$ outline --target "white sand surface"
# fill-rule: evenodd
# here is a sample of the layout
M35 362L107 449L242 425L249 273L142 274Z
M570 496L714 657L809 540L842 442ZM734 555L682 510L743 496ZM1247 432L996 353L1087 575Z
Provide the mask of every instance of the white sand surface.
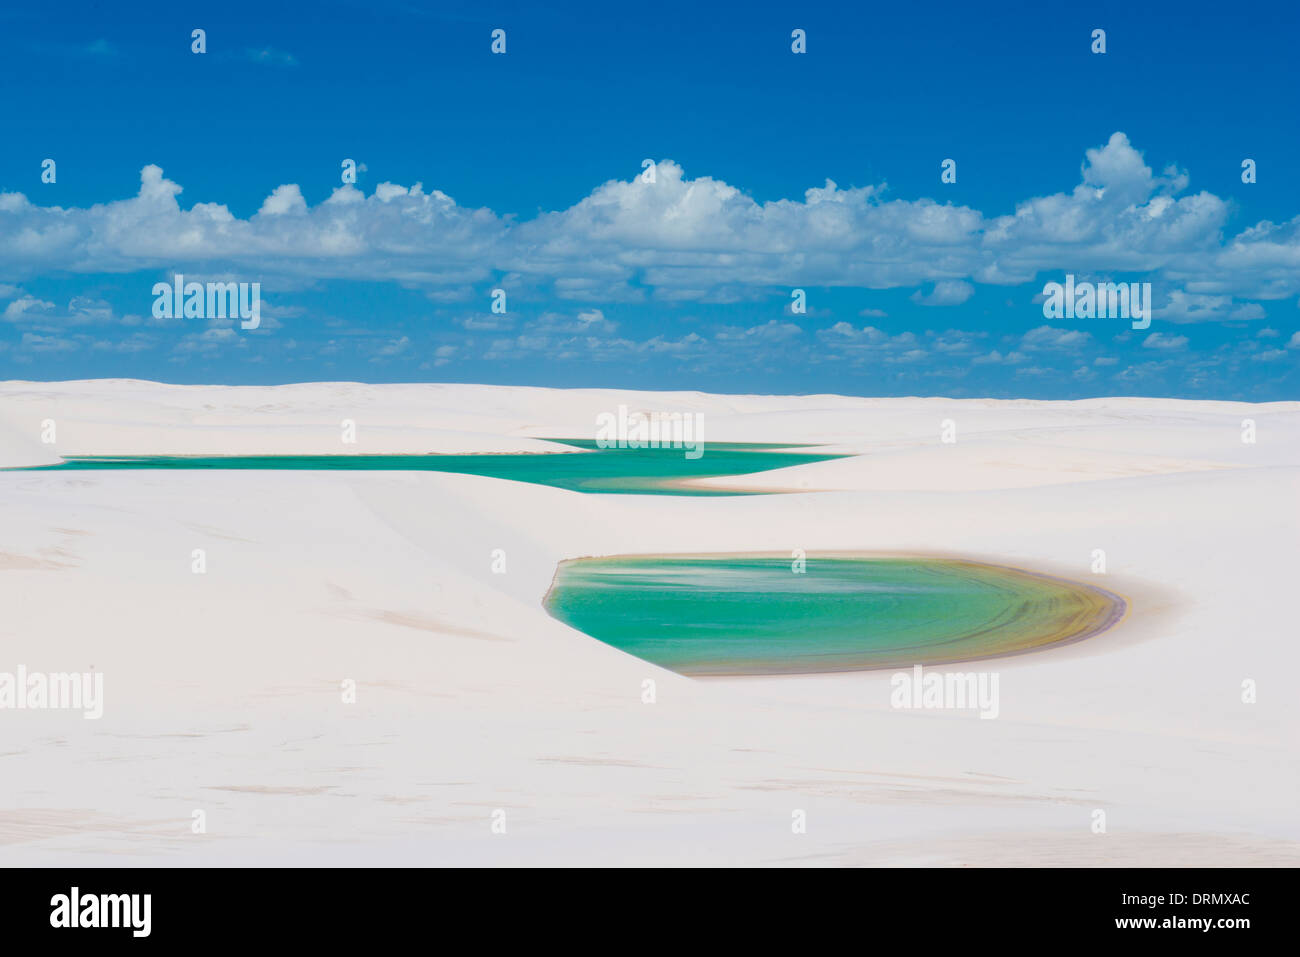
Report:
M414 472L0 471L0 670L101 671L106 709L98 722L70 712L0 710L0 865L327 864L1271 865L1300 863L1300 707L1295 575L1300 557L1300 403L1245 404L1123 398L1069 402L744 396L435 385L308 384L278 387L186 387L110 380L61 383L0 382L0 467L50 463L62 455L559 451L545 437L594 437L596 414L631 409L703 412L706 441L820 442L854 457L709 483L795 490L787 494L717 498L586 494L474 476ZM909 552L968 556L1094 582L1131 600L1129 617L1106 634L1061 649L949 668L999 674L1001 715L891 709L889 672L690 681L613 649L550 618L540 606L558 561L587 554L806 550L810 576L822 551ZM341 445L341 420L356 422L357 444ZM192 550L206 550L207 574L191 573ZM1258 442L1241 442L1242 419L1257 422ZM940 443L942 420L954 420L958 442ZM1107 573L1092 574L1093 550L1105 549ZM1258 702L1242 702L1244 679L1258 682ZM357 682L356 704L341 701L343 680ZM807 833L791 833L793 811L806 812ZM492 573L492 550L505 550L506 573ZM57 442L41 443L44 420L55 421ZM192 833L193 811L206 812L206 833ZM642 703L644 680L655 681L656 702ZM1092 832L1094 811L1105 811L1106 833ZM505 834L491 830L495 810L505 811Z

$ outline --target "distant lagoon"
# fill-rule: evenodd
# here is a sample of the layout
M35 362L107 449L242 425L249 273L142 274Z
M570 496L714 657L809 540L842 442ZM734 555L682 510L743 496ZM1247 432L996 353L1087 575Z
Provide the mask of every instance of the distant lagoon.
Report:
M688 458L680 448L599 448L593 440L556 439L552 441L581 450L570 452L388 455L347 454L331 455L145 456L72 456L57 464L28 467L29 471L106 470L308 470L427 471L477 475L590 493L713 496L755 494L746 490L696 488L686 484L691 480L748 474L843 457L835 454L805 451L806 446L746 443L708 443L700 458Z

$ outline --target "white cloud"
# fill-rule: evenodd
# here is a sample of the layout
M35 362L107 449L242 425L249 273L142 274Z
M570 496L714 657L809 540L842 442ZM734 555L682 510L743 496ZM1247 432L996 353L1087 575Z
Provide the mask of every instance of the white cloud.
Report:
M4 321L35 327L47 331L64 326L111 322L115 317L111 305L106 302L85 297L73 297L68 303L66 308L60 309L55 303L24 295L7 304L0 316ZM127 324L135 324L140 321L138 316L116 317Z
M1154 317L1178 323L1228 319L1232 304L1232 296L1189 292L1179 289L1175 289L1169 292L1167 304L1154 311Z
M259 210L258 215L263 217L283 215L289 213L307 213L307 205L299 187L295 184L287 184L277 187L266 199Z
M1019 347L1028 351L1049 350L1073 350L1083 347L1092 339L1090 334L1081 330L1063 329L1044 325L1025 332Z
M974 293L974 287L966 282L958 280L941 280L936 282L929 293L923 294L919 291L911 296L913 301L925 306L948 306L959 305L967 301Z
M773 343L787 340L802 335L801 326L791 323L773 319L764 324L742 329L738 327L724 327L715 334L715 339L728 342L746 341L753 342L757 341Z
M1175 350L1185 348L1189 342L1186 336L1168 336L1160 332L1156 332L1148 335L1142 344L1142 348L1166 350Z
M617 328L617 324L605 318L601 309L579 311L575 316L548 310L535 319L525 323L525 329L535 333L555 334L560 333L588 335L610 334Z
M35 333L24 333L21 342L21 348L26 351L42 353L63 352L74 351L77 347L76 342L70 338L58 336L48 336Z
M387 358L395 357L404 353L410 347L410 339L406 336L401 336L384 342L376 348L372 361Z
M919 341L914 333L906 332L892 336L873 326L865 326L859 329L844 321L839 321L830 327L819 331L816 336L827 345L839 348L869 348L875 351L895 351L914 348Z
M934 199L888 199L883 185L841 189L833 181L805 191L803 198L758 202L736 187L708 176L691 179L671 159L659 162L653 185L634 178L606 182L573 206L523 221L461 206L441 191L381 182L369 196L352 184L338 187L326 200L310 207L296 184L281 185L245 220L215 202L180 207L181 188L154 165L144 167L136 196L83 208L43 207L16 193L0 193L0 257L6 282L53 271L221 270L252 280L359 279L400 281L434 295L458 296L505 273L524 285L548 285L559 297L594 303L642 300L649 294L668 301L735 302L776 287L932 288L917 300L932 305L958 305L971 297L974 283L1018 285L1041 274L1132 272L1174 287L1161 314L1176 321L1257 316L1260 307L1240 299L1275 299L1300 294L1300 217L1280 224L1262 222L1224 240L1228 202L1207 192L1186 194L1188 176L1170 167L1157 176L1121 132L1086 151L1080 182L1069 191L1022 200L1009 215L993 215Z
M5 321L14 322L26 322L36 318L43 318L53 313L56 308L54 303L29 296L24 296L9 303L6 307L2 317Z
M988 354L976 357L971 361L976 364L999 364L1018 365L1026 361L1027 357L1024 353L1014 351L1004 354L997 350L993 350Z

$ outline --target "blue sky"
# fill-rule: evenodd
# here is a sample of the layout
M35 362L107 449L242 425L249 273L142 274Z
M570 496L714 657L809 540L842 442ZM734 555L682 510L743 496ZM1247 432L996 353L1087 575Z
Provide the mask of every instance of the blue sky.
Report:
M50 4L0 12L5 149L0 150L0 378L141 377L177 382L454 381L754 392L1067 398L1119 394L1267 400L1300 398L1300 75L1296 5L1277 2L1215 12L1174 4L1086 4L1051 13L1032 5L615 4L326 2L311 4ZM260 282L264 323L251 332L225 320L153 318L153 284L180 271L190 279ZM1150 281L1156 310L1146 331L1116 319L1045 320L1040 290L1069 273L1084 281ZM361 167L354 187L339 180L345 157ZM492 29L506 29L507 54L490 53ZM506 315L489 312L494 288L507 290ZM805 289L809 311L791 313L791 289ZM791 53L792 29L806 30L808 53ZM940 163L956 160L957 183L940 183ZM1092 29L1106 30L1106 54L1090 52ZM655 184L640 182L643 158L657 160ZM207 53L191 53L192 29L206 30ZM1257 161L1257 183L1241 182L1242 159ZM56 160L56 182L40 181L45 158Z

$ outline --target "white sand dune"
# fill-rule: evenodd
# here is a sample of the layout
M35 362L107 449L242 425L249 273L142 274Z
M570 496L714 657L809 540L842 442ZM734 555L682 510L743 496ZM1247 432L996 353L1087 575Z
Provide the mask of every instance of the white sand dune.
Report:
M66 711L0 711L0 864L970 864L1271 865L1300 863L1295 571L1300 552L1300 403L1246 404L1122 398L1071 402L737 396L445 385L310 384L278 387L185 387L107 379L64 383L0 382L0 467L40 464L64 455L549 451L548 437L593 437L597 413L629 408L705 413L705 441L817 442L856 456L709 483L796 490L793 494L713 498L584 494L475 476L411 472L0 471L0 670L102 671L106 712L97 722ZM1094 582L1131 599L1129 618L1105 635L1055 650L960 667L1000 674L1000 717L891 709L889 673L691 681L614 650L549 618L540 606L558 561L587 554L806 550L810 575L824 551L922 552L971 556ZM341 445L341 420L356 422L357 445ZM939 443L941 420L954 420L958 442ZM207 574L191 573L192 550L206 550ZM1242 703L1244 679L1258 681L1258 703ZM1107 574L1092 575L1093 550L1106 550ZM358 683L356 704L340 701L345 678ZM1258 442L1240 441L1244 418L1256 421ZM807 833L791 833L793 811L807 812ZM57 443L40 442L44 420L55 420ZM492 573L492 550L505 550L506 573ZM191 833L193 811L206 812L206 834ZM1106 834L1092 833L1093 811L1106 812ZM505 810L506 834L491 831L495 810ZM642 703L644 680L655 681L656 703Z

